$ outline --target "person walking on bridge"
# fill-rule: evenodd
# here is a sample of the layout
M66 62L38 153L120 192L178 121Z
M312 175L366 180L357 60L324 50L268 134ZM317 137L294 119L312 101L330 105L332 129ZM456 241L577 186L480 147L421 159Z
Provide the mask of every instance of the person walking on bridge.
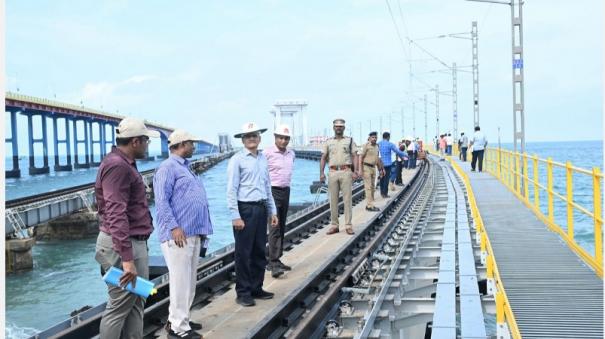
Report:
M283 244L289 205L291 181L295 157L295 152L287 147L291 137L291 131L288 125L281 125L274 131L275 143L273 146L267 148L263 152L267 159L269 172L271 183L271 191L276 205L278 221L278 227L270 227L268 238L268 264L267 269L271 271L272 277L277 278L286 271L290 271L291 267L283 263L280 259L283 254Z
M484 150L488 143L487 139L483 132L481 132L480 127L476 125L475 130L473 137L470 142L470 143L473 148L472 155L471 167L471 171L475 171L477 163L478 161L478 171L482 173L483 164Z
M469 140L467 136L466 137L465 132L463 132L461 133L460 142L460 146L461 144L460 151L460 159L464 162L468 161L467 160L467 153L469 145Z
M335 119L333 122L334 138L329 139L323 146L320 164L320 181L325 183L325 176L324 171L327 160L329 165L328 187L330 199L331 225L327 233L329 235L339 232L339 194L342 190L343 196L345 223L345 230L347 234L352 235L354 234L352 222L352 187L353 181L357 179L359 175L358 170L354 166L358 164L357 155L357 147L352 138L344 136L345 124L345 119Z
M126 286L129 282L135 287L137 276L148 279L149 273L147 239L154 230L146 196L146 186L136 166L136 159L145 159L151 137L158 138L159 132L147 129L142 119L124 118L116 128L116 145L102 161L98 170L95 185L95 196L97 201L100 230L96 244L95 260L100 264L102 275L112 267L121 267L124 272L120 278L120 286ZM108 301L100 323L100 339L131 338L143 338L143 314L145 299L120 287L108 284Z
M227 174L228 178L227 189L228 207L231 213L232 222L235 241L236 303L246 307L255 305L254 299L273 299L274 293L263 290L264 273L266 266L267 223L270 215L271 226L278 227L277 211L272 193L267 159L263 153L258 150L261 139L260 134L266 131L252 122L243 125L241 133L235 134L234 138L241 138L245 148L232 156L228 164Z
M193 303L196 289L198 260L201 246L213 232L213 228L208 207L207 195L202 181L191 170L187 159L192 157L195 149L194 142L200 139L181 129L177 129L168 137L168 143L171 155L168 159L164 160L155 172L153 184L159 231L160 246L169 271L169 284L170 300L168 320L166 328L169 338L202 338L199 334L193 331L202 329L200 324L190 321L190 309Z
M377 143L377 132L371 132L367 143L363 147L360 156L360 161L359 168L363 168L363 175L366 203L366 210L371 211L379 211L381 210L374 206L374 196L376 177L376 168L377 166L380 173L379 177L382 178L385 174L383 166L379 156L379 151Z
M384 198L388 198L389 181L391 176L391 171L396 169L392 168L393 163L391 155L391 151L395 153L403 159L407 158L407 155L403 152L399 150L397 146L390 141L390 133L385 131L382 136L384 138L378 143L380 155L384 168L385 175L381 178L380 182L380 186L381 196ZM394 183L393 188L394 190Z

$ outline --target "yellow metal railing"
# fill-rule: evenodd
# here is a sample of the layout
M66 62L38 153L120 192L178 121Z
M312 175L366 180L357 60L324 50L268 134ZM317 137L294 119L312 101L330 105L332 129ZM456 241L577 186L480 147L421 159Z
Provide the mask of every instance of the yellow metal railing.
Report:
M488 284L494 286L493 293L495 297L496 307L496 322L499 329L507 328L510 333L512 338L517 339L522 338L503 285L496 262L495 256L480 213L476 201L468 176L451 157L447 157L448 161L452 164L453 168L462 179L467 192L468 200L471 211L472 218L475 226L476 235L476 239L480 239L480 245L482 256L482 261L485 261Z
M552 158L541 159L536 155L530 156L525 153L521 154L498 148L500 149L487 149L485 153L485 166L488 172L496 177L506 186L552 230L561 236L571 249L576 253L589 265L595 270L599 277L603 278L603 253L602 230L603 222L601 190L603 175L598 167L594 167L591 171L573 166L569 161L565 163L554 162ZM577 243L574 234L574 215L577 211L589 217L593 222L594 246L594 254L591 254ZM575 173L592 177L593 199L593 206L592 211L574 201L574 193L573 186ZM566 192L562 194L554 190L554 171L557 167L565 171ZM566 219L565 229L555 221L555 198L565 203ZM545 166L546 176L546 186L540 183L540 165ZM546 214L541 210L540 197L542 193L546 195ZM530 186L533 186L533 202L530 198ZM531 162L533 171L530 176L529 166Z

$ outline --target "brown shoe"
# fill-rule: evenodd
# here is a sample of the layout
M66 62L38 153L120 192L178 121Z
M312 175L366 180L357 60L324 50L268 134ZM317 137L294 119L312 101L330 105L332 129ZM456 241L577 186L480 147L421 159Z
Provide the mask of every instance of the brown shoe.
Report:
M339 230L338 226L332 226L327 232L326 234L329 235L334 234L339 232Z
M356 233L353 230L352 226L350 224L349 226L345 228L346 233L349 235L353 235Z

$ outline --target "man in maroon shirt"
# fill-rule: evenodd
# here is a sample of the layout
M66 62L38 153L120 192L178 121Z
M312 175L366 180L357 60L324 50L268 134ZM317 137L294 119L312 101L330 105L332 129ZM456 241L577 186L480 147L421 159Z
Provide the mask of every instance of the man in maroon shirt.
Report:
M124 118L116 129L116 144L102 162L99 168L95 185L95 191L100 221L100 230L96 245L95 259L100 263L102 275L112 266L120 268L124 271L119 283L124 286L130 282L135 285L137 276L149 278L147 239L153 230L152 221L146 198L146 188L142 178L137 169L135 159L145 158L150 137L159 137L159 132L147 129L142 120L134 118ZM108 285L109 298L100 325L100 338L143 338L143 321L144 299L119 287Z

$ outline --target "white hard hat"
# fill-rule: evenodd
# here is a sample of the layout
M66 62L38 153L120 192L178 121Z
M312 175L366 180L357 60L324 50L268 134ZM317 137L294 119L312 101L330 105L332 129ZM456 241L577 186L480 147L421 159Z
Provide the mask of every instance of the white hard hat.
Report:
M284 124L278 125L274 132L275 135L279 135L284 136L291 137L291 130L288 125Z

